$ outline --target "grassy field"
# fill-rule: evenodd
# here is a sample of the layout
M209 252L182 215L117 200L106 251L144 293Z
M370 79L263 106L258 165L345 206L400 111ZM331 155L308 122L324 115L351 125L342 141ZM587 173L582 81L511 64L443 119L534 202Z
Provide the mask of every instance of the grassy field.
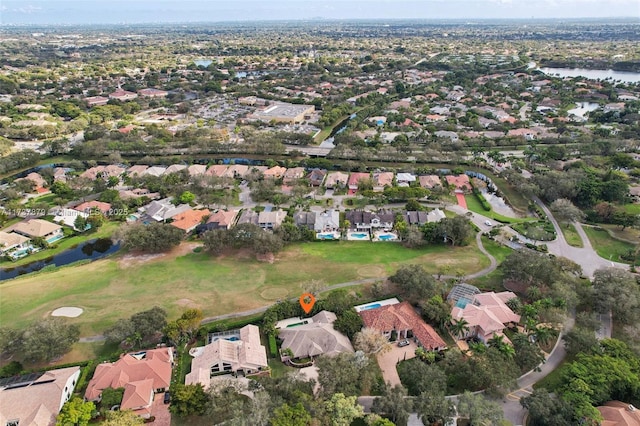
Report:
M440 246L411 250L396 244L347 242L328 242L292 245L280 253L274 263L258 262L246 254L214 258L205 253L174 252L157 257L149 256L141 258L117 256L87 264L15 279L0 283L0 324L20 328L37 318L45 317L53 310L62 306L79 306L86 312L72 321L80 325L83 336L101 333L118 319L157 305L167 309L170 318L176 318L186 307L198 307L208 316L244 311L271 304L278 300L298 295L302 290L302 284L313 279L322 279L328 285L366 278L384 277L391 273L402 263L419 263L434 274L445 265L468 272L479 271L490 263L474 246L455 248Z
M618 240L611 237L606 230L588 226L584 226L583 228L596 252L603 258L625 263L629 263L619 257L631 249L635 249L636 245Z
M482 236L482 242L484 247L489 253L495 257L499 264L503 262L507 256L513 252L512 248L507 247L487 238L489 237Z
M583 247L582 240L578 234L573 224L569 224L569 226L561 225L562 232L568 244L574 247Z
M531 221L536 219L533 218L515 218L509 217L499 214L492 210L488 211L485 210L480 202L475 195L471 194L464 196L469 210L487 217L489 217L499 222L504 223L517 223Z
M626 204L623 206L623 210L628 213L634 214L636 215L640 215L640 204L639 204L629 203L631 204Z
M93 239L110 237L121 224L118 222L106 222L96 232L90 232L70 237L65 238L54 244L55 248L50 248L19 259L15 261L3 260L0 261L0 267L5 268L13 268L40 260L42 260L55 255L86 241Z

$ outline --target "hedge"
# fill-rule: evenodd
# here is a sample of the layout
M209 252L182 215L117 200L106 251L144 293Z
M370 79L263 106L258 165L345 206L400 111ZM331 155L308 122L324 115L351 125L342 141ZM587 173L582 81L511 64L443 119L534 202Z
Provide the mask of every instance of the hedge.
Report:
M482 206L485 211L491 211L491 206L480 191L474 187L473 192L473 193L481 204Z
M277 357L278 353L277 346L276 338L273 334L269 334L268 336L268 340L270 353L272 357Z

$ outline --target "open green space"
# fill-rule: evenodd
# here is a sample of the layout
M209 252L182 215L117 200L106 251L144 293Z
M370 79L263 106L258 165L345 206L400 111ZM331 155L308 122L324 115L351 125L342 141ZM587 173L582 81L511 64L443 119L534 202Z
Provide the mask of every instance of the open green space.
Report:
M78 306L86 311L79 317L69 320L79 325L83 336L100 334L117 320L157 305L167 309L170 318L178 317L186 307L197 307L203 310L206 317L253 309L274 303L278 300L297 296L302 290L302 284L313 279L321 279L328 285L368 278L385 277L403 263L420 263L433 274L446 265L469 274L482 269L490 262L475 246L462 247L434 246L421 249L408 249L396 244L349 242L320 242L292 245L279 254L274 263L260 262L241 253L235 253L231 256L213 257L206 253L191 253L180 256L171 255L134 257L120 255L86 264L14 279L0 283L0 323L20 328L62 306Z
M550 222L540 220L531 222L513 224L512 227L517 232L530 239L540 241L551 241L556 238L555 229L552 223Z
M496 241L492 240L485 236L482 236L482 243L484 247L490 254L496 258L498 264L500 264L514 251L508 247L498 243Z
M493 219L498 222L512 224L510 223L515 223L526 222L536 220L533 218L515 218L509 217L499 214L492 210L487 212L474 194L469 194L464 196L469 210L482 215Z
M615 239L604 229L588 226L583 226L584 230L588 237L593 247L600 257L618 262L629 263L628 261L624 260L621 256L632 250L636 249L636 245ZM639 261L635 263L638 265Z
M99 229L93 232L89 231L81 234L65 238L57 242L50 248L38 252L14 261L6 260L0 260L0 267L5 268L12 268L48 258L71 248L79 244L92 239L105 238L110 237L121 224L118 222L105 222Z
M579 247L579 248L583 247L582 240L576 230L574 224L569 224L567 225L561 225L562 232L568 244L574 247Z
M640 204L630 203L629 204L625 204L623 207L624 211L631 214L640 215Z

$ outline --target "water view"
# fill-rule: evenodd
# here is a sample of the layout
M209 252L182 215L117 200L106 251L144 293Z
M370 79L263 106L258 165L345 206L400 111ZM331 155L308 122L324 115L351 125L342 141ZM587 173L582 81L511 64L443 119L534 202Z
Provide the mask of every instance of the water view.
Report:
M0 281L10 279L22 275L41 270L45 267L53 265L56 266L61 266L82 260L95 260L106 256L119 250L120 245L107 238L90 240L49 258L13 268L9 267L0 269Z
M583 77L595 80L603 80L608 79L616 81L617 80L628 83L640 83L640 73L616 71L612 70L597 70L577 68L551 68L545 67L537 69L550 76L569 77Z

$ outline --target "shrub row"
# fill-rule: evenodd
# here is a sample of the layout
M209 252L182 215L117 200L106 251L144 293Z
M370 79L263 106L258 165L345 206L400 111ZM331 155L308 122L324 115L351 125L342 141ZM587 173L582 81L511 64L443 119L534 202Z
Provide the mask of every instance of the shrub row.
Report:
M473 188L473 193L480 203L485 211L491 211L491 206L480 191L476 188Z
M271 334L268 335L269 350L272 357L277 357L278 353L276 340L275 335Z

